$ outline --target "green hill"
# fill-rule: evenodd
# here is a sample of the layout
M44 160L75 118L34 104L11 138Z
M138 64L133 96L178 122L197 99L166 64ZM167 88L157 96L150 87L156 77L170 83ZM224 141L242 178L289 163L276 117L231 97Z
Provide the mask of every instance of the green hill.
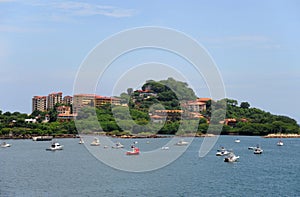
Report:
M157 81L150 80L145 83L140 90L135 90L128 88L127 93L122 93L120 96L123 105L118 106L104 105L96 109L89 107L82 108L79 112L76 120L78 124L76 124L77 128L82 132L105 132L110 135L116 135L146 133L151 134L187 134L192 133L205 134L210 123L219 124L223 124L222 134L257 135L265 135L273 133L296 133L300 134L300 130L299 126L295 120L287 116L275 115L256 108L252 108L248 102L241 102L239 105L237 100L229 99L224 99L217 101L207 100L204 105L200 101L201 109L192 109L188 106L198 101L196 95L187 83L168 78L167 80ZM5 137L11 136L24 137L34 135L50 135L73 134L77 133L74 121L66 122L57 122L56 117L57 113L55 109L48 112L43 112L35 111L32 115L23 114L16 112L13 113L0 111L0 136ZM211 119L212 108L216 109L217 118L214 123ZM38 123L29 123L24 121L25 119L38 117ZM50 122L42 122L46 114L50 115ZM222 117L224 110L218 108L226 105L226 117ZM99 127L100 122L101 130Z

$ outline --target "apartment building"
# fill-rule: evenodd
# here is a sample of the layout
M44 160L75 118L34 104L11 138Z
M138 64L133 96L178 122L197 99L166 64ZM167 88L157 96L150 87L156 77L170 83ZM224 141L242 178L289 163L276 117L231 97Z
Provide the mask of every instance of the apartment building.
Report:
M72 105L73 103L73 97L71 96L64 96L63 99L63 103L67 105Z
M56 93L52 93L48 95L47 100L47 109L50 110L48 109L53 109L56 104L58 103L62 103L62 92L58 92Z
M47 97L45 96L34 96L32 99L32 112L36 110L44 112L42 111L46 111L47 107Z
M95 96L97 95L93 94L76 94L78 95L74 95L73 100L73 113L78 113L79 109L85 106L89 106L94 107L95 105Z

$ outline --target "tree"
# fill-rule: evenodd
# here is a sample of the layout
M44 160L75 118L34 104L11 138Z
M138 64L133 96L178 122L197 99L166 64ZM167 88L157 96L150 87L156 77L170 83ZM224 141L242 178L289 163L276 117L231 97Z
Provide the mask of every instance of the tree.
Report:
M236 100L230 99L226 99L227 103L227 105L236 106L238 105L238 101Z
M130 96L133 92L133 88L128 88L127 90L127 94Z
M240 107L244 109L248 109L250 106L251 105L247 102L241 102Z

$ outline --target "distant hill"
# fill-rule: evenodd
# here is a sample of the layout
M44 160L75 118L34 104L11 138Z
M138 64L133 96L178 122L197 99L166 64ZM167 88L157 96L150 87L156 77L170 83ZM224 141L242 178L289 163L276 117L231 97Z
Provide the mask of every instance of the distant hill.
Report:
M77 133L76 129L84 132L105 132L110 135L151 134L205 134L211 122L218 125L223 124L222 134L255 135L265 135L275 133L291 133L300 134L300 130L299 126L295 120L287 116L275 115L256 108L252 108L248 102L242 102L239 104L237 100L230 99L226 98L218 101L213 101L208 98L202 99L197 97L192 89L188 87L187 83L174 80L172 77L166 80L158 81L148 80L139 91L128 88L127 92L120 95L122 100L121 105L111 107L111 104L105 104L95 110L91 107L86 107L81 109L78 114L76 127L74 121L66 122L57 122L56 117L57 113L56 108L47 112L43 112L35 111L32 115L23 114L16 112L12 113L8 112L3 113L0 109L0 137L16 136L20 138L25 138L34 135L50 135L73 134ZM37 123L25 122L28 118L37 118ZM217 114L215 122L211 118L212 108L216 109L213 114ZM43 122L46 114L50 116L50 122ZM226 106L226 111L218 106ZM98 121L102 128L99 129Z

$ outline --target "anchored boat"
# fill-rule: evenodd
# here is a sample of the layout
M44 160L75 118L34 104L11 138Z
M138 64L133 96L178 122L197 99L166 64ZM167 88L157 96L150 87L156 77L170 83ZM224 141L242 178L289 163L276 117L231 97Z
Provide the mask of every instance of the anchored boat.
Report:
M57 142L53 142L50 147L45 150L50 151L63 150L63 145L61 145Z
M228 156L224 158L224 162L236 162L239 158L239 156L236 156L232 151Z
M127 151L126 154L127 155L139 155L140 151L139 148L135 147L136 146L132 146L131 145L132 149L131 151Z
M12 145L5 142L2 142L0 146L2 147L0 148L6 148L11 146Z
M279 140L277 143L277 146L283 146L284 145L282 141L283 140Z
M93 146L100 146L100 144L99 139L95 137L93 141L92 141L90 145Z

